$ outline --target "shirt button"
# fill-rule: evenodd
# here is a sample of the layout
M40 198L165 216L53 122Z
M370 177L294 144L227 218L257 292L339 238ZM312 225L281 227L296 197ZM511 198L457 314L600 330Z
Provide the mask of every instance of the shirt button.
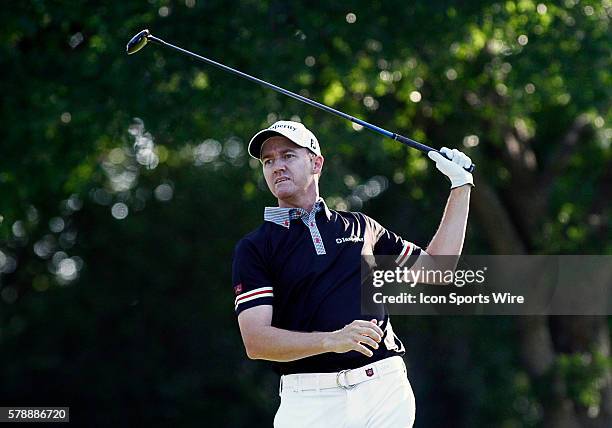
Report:
M310 225L313 226L314 226L314 222L311 222Z

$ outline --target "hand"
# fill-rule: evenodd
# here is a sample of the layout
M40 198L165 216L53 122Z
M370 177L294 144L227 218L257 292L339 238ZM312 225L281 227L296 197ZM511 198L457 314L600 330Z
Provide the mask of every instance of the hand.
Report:
M378 343L382 340L383 332L377 324L375 319L370 321L360 320L356 320L339 330L335 331L330 334L329 341L327 346L328 352L343 353L353 351L357 351L369 357L373 356L373 352L367 347L364 344L374 349L378 349Z
M436 162L436 168L439 170L449 178L451 182L451 189L459 187L468 184L474 186L472 174L464 169L470 166L472 163L470 158L458 150L454 149L453 150L443 147L439 153L433 150L428 152L428 157Z

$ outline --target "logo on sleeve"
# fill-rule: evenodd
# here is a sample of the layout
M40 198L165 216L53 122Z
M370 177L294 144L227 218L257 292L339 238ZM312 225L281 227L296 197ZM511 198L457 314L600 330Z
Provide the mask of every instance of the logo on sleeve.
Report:
M369 368L367 369L366 370L366 374L368 377L372 377L374 373L373 368Z
M238 295L242 293L243 289L241 282L233 287L234 289L235 295Z

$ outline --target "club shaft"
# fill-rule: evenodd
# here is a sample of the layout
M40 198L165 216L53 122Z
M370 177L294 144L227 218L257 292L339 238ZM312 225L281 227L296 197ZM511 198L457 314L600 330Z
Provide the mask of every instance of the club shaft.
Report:
M185 54L193 58L252 81L278 92L335 115L341 117L377 133L395 140L406 145L424 152L437 151L435 149L406 137L389 131L330 107L270 83L225 65L172 44L152 35L148 35L148 40L170 48ZM466 168L470 171L474 170L474 165Z

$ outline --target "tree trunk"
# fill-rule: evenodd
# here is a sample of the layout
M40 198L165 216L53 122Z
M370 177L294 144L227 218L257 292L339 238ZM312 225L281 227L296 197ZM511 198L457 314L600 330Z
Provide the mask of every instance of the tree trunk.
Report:
M533 385L540 385L545 392L544 396L540 397L543 410L542 421L545 427L557 428L590 427L596 428L612 426L612 378L608 369L600 382L601 405L596 408L587 409L572 400L568 394L568 384L556 367L557 359L563 354L585 353L592 356L592 352L598 352L605 357L610 358L610 334L606 317L571 317L522 316L516 318L516 323L521 359ZM517 227L525 225L529 227L535 224L532 218L527 220L535 212L524 205L522 210L509 210L495 191L482 177L477 177L475 190L472 201L475 220L484 231L491 247L496 254L526 254L529 244L522 239ZM538 187L536 183L532 183L534 189ZM519 187L515 193L523 191ZM515 196L514 200L521 199Z

